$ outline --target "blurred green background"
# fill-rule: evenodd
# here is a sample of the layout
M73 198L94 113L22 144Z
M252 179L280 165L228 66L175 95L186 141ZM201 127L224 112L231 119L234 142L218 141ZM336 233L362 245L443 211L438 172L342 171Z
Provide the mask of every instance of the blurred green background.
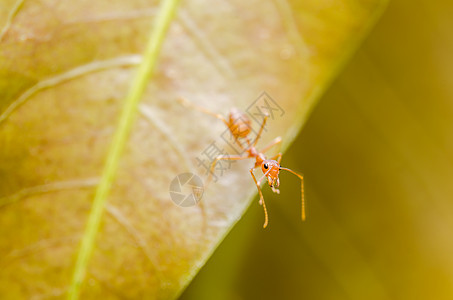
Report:
M306 180L307 222L300 222L299 180L289 174L281 174L281 195L275 195L266 187L265 194L270 215L270 226L265 230L261 229L262 211L256 200L182 295L181 299L447 299L453 299L453 23L453 1L393 1L365 42L319 103L296 141L283 157L282 164L304 173Z

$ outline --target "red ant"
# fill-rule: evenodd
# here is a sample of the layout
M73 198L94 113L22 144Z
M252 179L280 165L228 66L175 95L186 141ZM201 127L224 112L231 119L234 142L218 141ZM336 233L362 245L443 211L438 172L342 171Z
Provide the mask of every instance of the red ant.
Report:
M283 154L280 152L270 159L267 159L264 153L272 147L281 143L282 141L281 137L277 137L266 146L259 151L255 147L261 135L269 116L265 115L256 138L252 143L248 137L252 129L250 120L246 114L235 108L231 109L227 119L221 115L212 112L202 107L196 105L181 97L179 101L186 106L190 107L219 119L228 127L237 144L245 153L241 155L218 155L211 165L207 183L209 183L215 167L219 160L240 160L250 158L255 158L255 165L250 169L250 173L257 187L260 197L259 203L263 206L265 217L263 228L266 228L268 224L268 215L262 192L260 186L262 180L266 177L273 192L279 194L279 174L280 170L285 170L292 173L301 179L301 191L302 213L301 211L302 220L305 220L305 212L304 191L303 176L287 168L281 167L280 162ZM257 181L253 170L260 167L264 175ZM245 140L246 146L241 143L240 139Z

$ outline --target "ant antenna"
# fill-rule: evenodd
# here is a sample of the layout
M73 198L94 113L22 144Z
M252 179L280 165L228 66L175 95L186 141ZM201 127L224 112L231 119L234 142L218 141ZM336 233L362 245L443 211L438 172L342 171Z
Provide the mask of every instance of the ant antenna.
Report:
M305 209L304 192L304 183L303 176L290 169L282 167L281 167L278 169L288 171L300 178L301 182L301 198L302 208L301 215L302 221L305 221L306 216L305 215Z

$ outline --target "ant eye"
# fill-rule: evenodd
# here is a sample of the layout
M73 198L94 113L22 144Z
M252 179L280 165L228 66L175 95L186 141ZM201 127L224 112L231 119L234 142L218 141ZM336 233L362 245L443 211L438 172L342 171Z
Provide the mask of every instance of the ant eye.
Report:
M268 169L268 164L266 162L264 165L265 170L266 169Z

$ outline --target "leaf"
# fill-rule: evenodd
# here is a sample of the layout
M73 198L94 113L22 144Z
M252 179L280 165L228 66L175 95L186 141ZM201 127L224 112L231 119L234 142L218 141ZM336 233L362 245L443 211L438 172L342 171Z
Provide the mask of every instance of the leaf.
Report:
M259 146L264 145L278 135L283 136L285 148L296 135L319 96L354 50L383 8L383 1L254 2L206 3L184 2L166 37L155 74L144 95L124 153L118 161L119 169L105 206L106 210L82 288L81 298L175 298L191 279L249 204L256 191L248 172L252 163L248 160L235 163L205 190L200 206L179 207L170 200L169 184L180 173L191 172L203 175L204 169L196 163L211 143L232 152L222 137L226 127L216 119L184 107L176 100L181 96L208 109L225 115L232 106L255 113L263 102L263 91L282 109L270 120ZM5 298L36 298L61 297L67 293L94 195L116 127L116 122L146 43L149 29L157 13L155 6L137 1L90 1L67 5L55 1L33 2L6 2L1 19L5 20L0 37L0 161L0 294Z

